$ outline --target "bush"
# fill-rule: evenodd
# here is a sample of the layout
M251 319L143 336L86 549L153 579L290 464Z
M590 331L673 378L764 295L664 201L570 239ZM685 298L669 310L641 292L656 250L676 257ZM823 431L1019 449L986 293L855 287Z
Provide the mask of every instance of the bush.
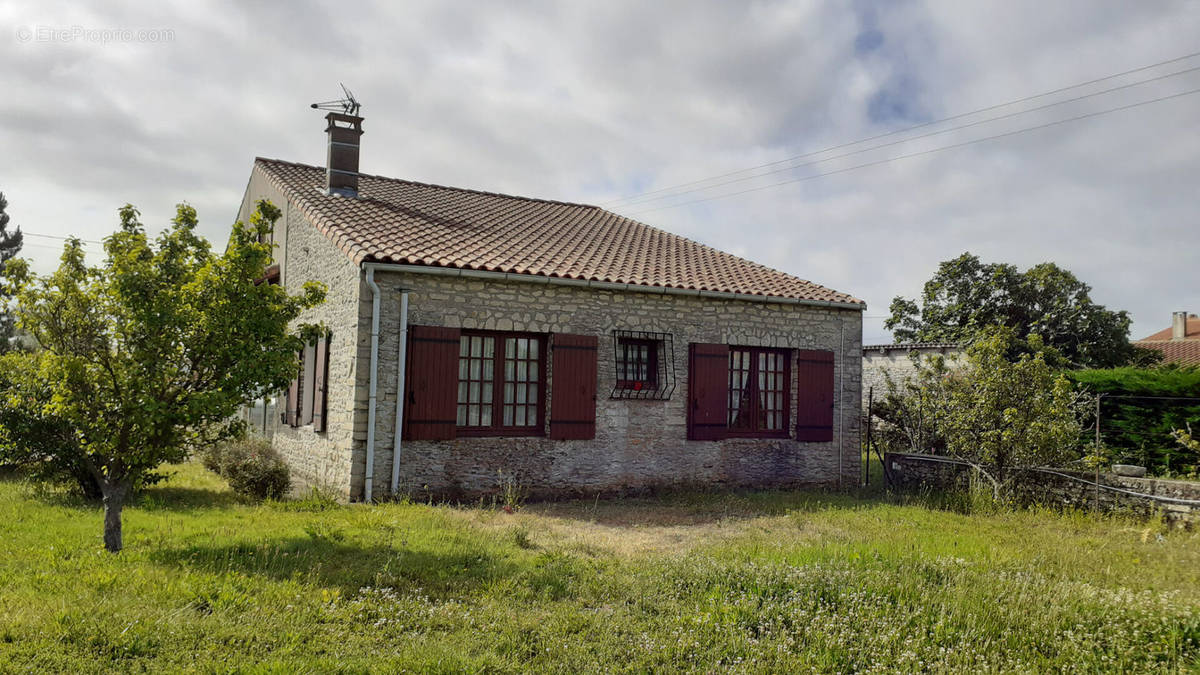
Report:
M238 494L256 499L276 499L285 495L291 486L288 467L282 458L269 442L260 438L248 437L217 445L202 453L201 460L203 465L226 479L232 489Z
M1174 433L1200 418L1200 368L1167 366L1153 369L1129 368L1075 371L1069 375L1078 388L1105 395L1101 400L1101 422L1102 442L1111 450L1115 463L1141 464L1157 475L1187 474L1200 468L1200 453L1176 442Z

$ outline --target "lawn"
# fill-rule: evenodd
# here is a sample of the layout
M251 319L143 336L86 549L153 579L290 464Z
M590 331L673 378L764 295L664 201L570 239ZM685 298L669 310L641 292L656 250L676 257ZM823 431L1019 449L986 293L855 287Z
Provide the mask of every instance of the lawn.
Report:
M317 499L259 505L244 504L198 464L174 466L172 480L146 491L125 514L126 550L117 557L101 551L99 509L12 479L0 481L0 671L57 672L198 671L202 672L581 671L1047 671L1191 672L1200 668L1200 535L1124 520L1038 511L966 514L919 504L896 504L877 496L790 492L711 494L682 493L651 499L531 504L512 515L491 507L406 504L339 506Z

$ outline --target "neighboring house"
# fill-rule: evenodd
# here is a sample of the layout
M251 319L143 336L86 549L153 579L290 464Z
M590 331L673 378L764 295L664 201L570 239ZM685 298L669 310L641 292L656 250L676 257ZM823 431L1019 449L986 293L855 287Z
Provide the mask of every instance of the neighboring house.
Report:
M330 164L325 168L257 158L238 217L246 220L258 199L269 199L284 211L273 235L276 264L264 282L281 283L294 293L308 279L328 284L328 299L300 320L325 323L330 336L305 350L302 371L286 396L260 403L248 420L265 431L290 463L296 482L335 489L344 499L368 499L395 492L465 495L491 492L505 479L538 496L586 494L673 485L770 486L850 486L858 484L862 311L866 305L857 299L592 206L439 186L357 173L361 118L333 113L327 116Z
M888 374L898 384L907 379L917 371L917 364L913 356L923 357L934 355L940 355L950 358L956 358L966 351L957 343L908 343L898 344L869 345L863 347L862 403L865 410L873 391L874 401L878 401L888 394L887 381Z
M1200 365L1200 319L1196 315L1182 311L1172 313L1172 326L1133 343L1139 347L1156 350L1163 354L1163 363L1174 363L1182 365Z

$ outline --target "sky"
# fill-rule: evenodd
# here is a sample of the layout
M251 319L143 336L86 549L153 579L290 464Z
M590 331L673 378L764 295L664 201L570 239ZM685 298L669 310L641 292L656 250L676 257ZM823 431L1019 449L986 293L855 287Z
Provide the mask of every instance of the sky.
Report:
M1134 339L1168 326L1172 310L1200 311L1200 93L1200 57L1178 58L1200 51L1200 2L1080 0L781 2L227 2L86 3L7 0L0 5L0 179L12 221L29 234L100 239L116 229L118 207L132 202L152 233L166 225L180 201L197 207L203 235L224 243L257 155L319 165L325 160L324 119L308 104L340 97L344 82L363 105L362 172L463 187L595 204L866 300L864 342L889 342L883 323L894 296L916 297L939 263L969 251L988 261L1027 266L1053 260L1093 287L1093 301L1131 313ZM54 268L62 241L30 235L23 253L40 272ZM985 112L967 113L1171 60L1175 62ZM818 154L811 153L884 134L892 135Z

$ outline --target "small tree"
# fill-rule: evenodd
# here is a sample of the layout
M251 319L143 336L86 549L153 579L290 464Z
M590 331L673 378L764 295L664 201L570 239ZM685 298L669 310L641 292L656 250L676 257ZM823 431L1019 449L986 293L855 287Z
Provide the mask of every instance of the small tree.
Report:
M289 325L305 309L324 301L325 288L311 281L300 295L291 296L280 286L260 283L272 258L270 246L261 242L281 213L270 202L260 201L249 225L236 223L226 252L215 256L206 240L196 234L195 209L181 203L170 228L151 243L132 205L120 209L121 228L103 242L107 257L99 267L87 267L79 240L67 242L57 272L43 277L31 274L21 259L10 262L11 276L18 289L18 320L44 347L37 367L49 392L41 413L70 426L80 462L98 483L104 502L104 545L112 553L122 549L121 509L132 487L151 476L163 462L180 461L193 449L240 434L241 424L232 418L243 402L284 387L298 371L297 354L314 325L289 332Z
M990 480L998 497L1031 468L1059 464L1078 455L1082 419L1087 414L1086 395L1075 391L1070 382L1047 363L1048 350L1036 335L1029 337L1029 351L1014 361L1009 360L1016 338L1011 330L997 328L968 347L966 363L959 368L948 369L940 358L921 366L909 387L893 391L886 401L900 424L916 418L921 426L906 435L921 433L934 435L925 445L935 444L947 454L971 463Z
M23 235L19 227L15 231L9 232L8 227L10 216L6 213L7 203L4 193L0 192L0 275L4 274L5 264L19 252L23 244ZM10 347L13 336L13 318L7 307L12 295L7 291L0 293L0 337L0 353L7 351Z

